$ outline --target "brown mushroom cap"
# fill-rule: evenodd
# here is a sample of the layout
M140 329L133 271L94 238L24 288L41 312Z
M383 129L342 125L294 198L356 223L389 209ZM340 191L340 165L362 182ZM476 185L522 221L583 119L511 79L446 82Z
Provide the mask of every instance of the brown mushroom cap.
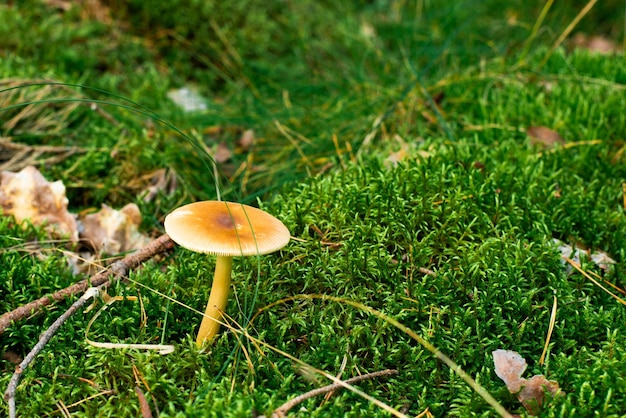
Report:
M223 256L246 256L267 254L279 250L289 242L290 234L288 230L282 222L269 214L259 209L238 203L218 201L202 201L183 206L170 213L165 219L164 224L166 232L177 244L192 251Z

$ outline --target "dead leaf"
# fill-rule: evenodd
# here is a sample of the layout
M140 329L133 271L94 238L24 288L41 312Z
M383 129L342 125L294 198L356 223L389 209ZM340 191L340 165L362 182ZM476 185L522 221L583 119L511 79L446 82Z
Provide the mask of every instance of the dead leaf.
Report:
M159 169L139 179L141 183L149 181L150 185L137 195L142 196L143 201L149 202L155 199L159 192L169 195L173 194L177 187L177 182L175 173L169 169Z
M386 158L385 162L388 167L394 167L398 165L398 163L405 159L407 155L406 151L404 149L400 149L399 151L393 152Z
M188 86L177 89L173 89L167 92L166 96L173 102L181 108L184 112L188 113L200 111L205 111L207 108L206 99L200 95L195 87Z
M518 353L514 351L498 349L492 353L494 361L495 371L497 376L504 381L507 387L511 393L517 393L526 379L520 378L528 366L526 362Z
M480 161L474 161L472 164L472 168L473 168L481 172L482 173L484 173L486 169L486 164Z
M12 363L17 365L21 363L24 359L18 354L13 351L9 350L8 350L3 353L2 354L2 359L6 360Z
M100 253L113 254L117 254L142 248L150 241L148 237L138 231L141 220L141 215L139 209L134 203L125 205L121 210L115 210L106 205L102 205L102 209L98 212L84 216L80 221L81 225L81 241L87 243L91 248Z
M91 276L102 270L104 267L103 261L89 251L84 251L76 253L69 251L65 251L64 254L68 264L72 271L72 274L77 275L83 274Z
M556 394L559 390L559 385L556 381L548 380L542 375L535 375L530 379L526 380L521 391L518 394L518 399L530 414L538 414L541 410L545 395L546 392Z
M584 255L591 259L598 267L606 272L610 271L617 262L609 256L606 252L598 250L598 251L592 253L590 250L578 247L574 247L558 239L553 238L553 241L557 247L562 256L562 261L563 264L568 266L568 270L571 270L571 267L563 258L566 257L579 264L582 262L581 257Z
M498 349L492 352L496 375L502 379L511 393L517 394L518 399L530 414L537 414L541 409L546 392L556 394L560 391L558 382L552 380L548 380L542 375L535 375L530 379L526 379L521 377L527 367L526 360L518 353L514 351Z
M44 3L49 7L58 9L66 12L70 10L72 7L73 3L72 1L64 0L45 0Z
M602 36L594 35L589 36L589 35L583 33L579 33L574 36L572 43L576 49L585 49L591 52L602 54L606 54L617 53L621 51L621 49L617 43L610 39Z
M542 146L546 148L554 148L558 144L564 144L565 142L563 138L555 131L549 128L542 126L531 126L527 128L527 133L531 140L531 145L538 145Z
M215 126L210 126L203 129L202 132L205 135L211 136L213 137L218 136L223 132L223 128L222 127L218 125L213 125Z
M78 240L78 228L75 216L67 211L68 200L65 194L65 187L61 181L51 182L47 181L41 173L33 166L28 166L16 173L6 171L0 172L0 205L4 215L13 215L18 223L28 220L35 225L47 224L46 229L54 235L68 236L74 242Z
M606 272L610 270L615 263L616 265L616 261L609 256L606 252L602 251L596 251L590 255L591 260L595 263L598 267Z
M237 145L241 148L241 152L247 152L253 145L255 141L255 135L253 130L249 129L243 132L241 136L237 142Z
M232 156L232 152L228 147L225 142L220 142L217 146L213 156L216 163L224 163L230 160Z

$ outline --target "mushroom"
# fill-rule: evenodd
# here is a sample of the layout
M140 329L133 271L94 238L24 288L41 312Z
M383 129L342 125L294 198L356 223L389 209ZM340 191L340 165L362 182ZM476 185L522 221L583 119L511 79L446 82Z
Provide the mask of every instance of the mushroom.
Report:
M199 347L206 341L212 340L219 330L221 318L226 306L230 286L233 256L241 256L264 255L281 249L289 242L290 233L281 221L259 209L238 203L218 201L202 201L183 206L173 211L165 218L164 227L171 239L181 246L192 251L217 255L214 278L206 310L198 332L196 342Z

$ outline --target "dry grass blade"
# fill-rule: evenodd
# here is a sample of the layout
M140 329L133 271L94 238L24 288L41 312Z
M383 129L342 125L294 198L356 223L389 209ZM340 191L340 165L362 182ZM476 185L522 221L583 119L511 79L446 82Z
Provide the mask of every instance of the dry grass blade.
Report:
M90 299L96 296L98 292L97 288L91 287L58 318L41 336L38 342L34 347L17 367L8 385L4 398L9 405L9 414L10 418L14 418L17 416L16 411L16 404L15 399L16 391L22 375L30 364L41 351L56 332L64 323L68 319L79 309L83 307Z
M558 48L574 29L582 19L593 7L598 0L590 0L580 11L578 14L566 28L555 42L552 47L546 55L540 65L540 67L543 67L554 52Z
M348 356L344 355L341 365L337 374L336 375L336 376L339 380L343 374L347 365ZM322 403L322 404L328 401L336 391L332 390L327 393L326 394Z
M600 282L593 278L591 274L582 269L581 265L568 257L562 256L565 261L571 265L584 276L603 290L612 297L618 301L621 305L626 305L626 301L621 298L610 291L600 283Z
M566 143L561 146L557 148L551 148L545 151L537 153L537 155L541 157L545 153L552 153L571 148L582 146L600 145L605 141L598 139L594 140L581 141Z
M28 145L19 143L12 142L10 138L4 137L0 137L0 171L19 171L30 165L54 165L77 153L84 153L88 150L79 147L71 146Z
M57 402L58 409L64 417L66 417L70 418L71 416L71 414L69 410L61 400Z
M116 391L114 390L106 390L90 396L79 401L66 406L64 404L64 406L68 411L73 408L84 403L89 401L95 398L103 396L112 395L116 393ZM61 409L58 409L54 411L51 413L53 414L61 411ZM67 415L71 417L71 414Z
M40 135L44 133L48 136L68 132L74 123L87 113L96 112L113 125L119 124L114 118L77 91L76 86L65 85L54 80L38 79L0 79L0 109L2 116L0 128L5 135ZM56 164L74 154L87 152L79 147L67 146L28 145L12 142L10 137L2 137L0 141L0 170L18 171L28 165Z
M394 416L402 418L406 418L406 415L390 406L344 381L338 379L334 376L322 370L313 367L294 356L288 353L262 341L252 336L244 330L243 335L258 347L263 346L293 361L297 364L310 370L322 375L340 386L340 387L345 388L360 396L366 400L374 404ZM242 333L240 330L231 330L238 333Z
M140 409L142 418L152 418L152 413L148 402L142 390L137 385L135 388L135 393L137 394L140 406Z
M85 103L65 101L61 103L48 103L44 105L37 103L27 104L31 102L54 99L66 100L77 97L82 97L73 89L58 85L55 80L35 79L4 79L0 83L0 110L20 104L24 105L7 111L3 117L5 122L1 124L2 129L9 131L30 132L38 133L43 132L56 133L68 128L77 109Z
M126 297L118 296L108 298L105 305L97 311L88 323L85 329L85 340L89 345L100 348L109 349L122 349L120 348L143 350L156 350L159 354L164 355L174 352L175 348L173 345L157 344L139 344L121 343L99 342L88 339L88 335L92 325L102 312L115 302L126 299L127 300L137 300L137 298L128 296Z
M525 42L524 50L521 54L520 58L520 62L523 62L529 51L531 46L532 41L535 39L546 16L549 10L554 2L554 0L548 0L544 5L531 31L531 34Z
M58 291L51 295L44 296L34 301L30 302L0 316L0 335L13 323L30 316L34 312L38 312L53 302L62 300L69 296L75 295L83 292L91 286L99 286L105 283L110 283L126 275L129 270L135 268L143 262L172 248L174 244L171 240L168 235L164 234L139 251L128 255L123 259L116 262L88 280L82 280L64 289Z
M554 298L553 307L551 313L550 321L548 330L546 340L539 362L540 365L543 365L547 352L553 331L556 319L557 307L557 298L554 294Z
M610 282L605 279L604 278L604 283L611 287L618 292L624 295L626 295L626 291L625 290ZM594 274L595 276L595 273Z
M281 124L279 121L275 120L274 123L276 127L283 136L288 139L293 146L297 151L300 156L302 161L309 167L313 167L314 165L303 150L298 141L309 144L311 143L309 139L298 133Z
M399 321L361 303L347 299L328 295L316 294L302 294L278 300L258 310L256 314L252 317L248 325L251 326L254 321L259 315L275 306L298 300L312 300L316 299L327 300L348 305L368 313L388 323L398 329L412 338L429 351L437 358L448 366L496 411L499 416L511 418L512 416L489 392L480 385L455 362L422 337ZM341 383L334 376L324 373L324 375L337 383ZM287 353L272 348L276 351L295 360L294 358ZM365 398L364 394L360 393L353 388L351 389ZM365 399L373 401L370 396Z
M337 389L341 389L343 385L339 383L335 383L310 391L296 397L282 405L273 412L271 416L273 418L281 418L286 417L287 412L294 407L308 399L325 393L331 393ZM342 383L351 384L356 383L364 380L376 378L378 377L389 376L397 374L397 370L389 369L354 377L346 380Z

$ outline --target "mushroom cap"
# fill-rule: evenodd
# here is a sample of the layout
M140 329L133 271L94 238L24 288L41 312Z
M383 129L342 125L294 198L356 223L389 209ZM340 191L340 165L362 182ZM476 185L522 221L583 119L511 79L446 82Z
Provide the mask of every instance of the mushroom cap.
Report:
M185 248L196 252L213 254L223 256L246 256L267 254L281 249L289 242L290 234L288 230L282 222L271 215L259 209L238 203L219 201L201 201L180 207L169 214L165 219L164 224L166 232L174 242Z

